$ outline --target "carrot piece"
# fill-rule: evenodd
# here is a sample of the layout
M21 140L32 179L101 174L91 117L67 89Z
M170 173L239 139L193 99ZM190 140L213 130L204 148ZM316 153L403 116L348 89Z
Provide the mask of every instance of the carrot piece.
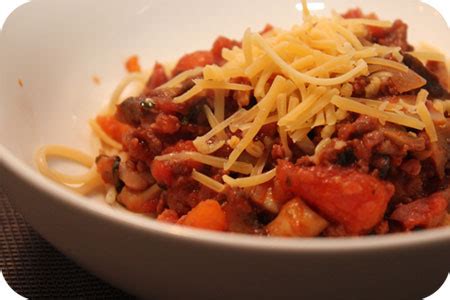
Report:
M121 144L126 133L128 133L131 129L131 127L125 124L118 121L115 117L111 116L97 116L96 121L105 133L109 136Z
M134 55L130 57L129 57L126 62L125 65L126 68L129 73L140 72L141 70L140 63L139 65L139 60L138 56Z
M226 231L227 227L227 222L225 214L220 205L217 201L213 200L208 200L201 202L188 213L182 224L188 226L205 229L220 231Z

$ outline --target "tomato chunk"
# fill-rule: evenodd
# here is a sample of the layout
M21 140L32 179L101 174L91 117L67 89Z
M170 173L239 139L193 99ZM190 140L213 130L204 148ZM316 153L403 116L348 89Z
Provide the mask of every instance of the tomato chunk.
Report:
M193 69L197 67L201 67L212 64L214 63L214 59L213 54L209 51L198 51L191 53L184 56L179 60L177 64L172 73L173 76L177 76L176 75L185 71Z
M390 219L401 223L405 230L411 230L417 227L426 228L432 228L437 227L443 223L447 213L448 202L442 193L436 193L427 198L420 199L405 205L399 205L390 217Z
M323 216L329 220L342 225L349 235L360 235L370 232L383 218L389 201L394 193L394 186L390 183L381 181L374 177L357 171L352 169L344 169L336 166L326 167L321 166L306 168L297 167L290 163L286 162L280 161L277 170L277 174L278 178L285 190L292 192L318 211Z
M161 64L157 62L154 67L153 70L152 74L149 79L146 85L146 88L144 93L147 94L149 93L158 87L162 85L168 81L168 77L167 76L164 68Z
M124 137L132 128L126 124L120 122L113 116L97 116L96 121L98 124L106 134L118 142L122 144Z
M176 180L181 176L190 176L193 169L201 169L202 164L195 161L190 160L180 161L164 161L154 160L151 165L151 172L156 181L161 185L169 187L173 185ZM167 148L163 151L163 155L172 153L187 152L195 152L197 151L192 141L180 141L175 145Z

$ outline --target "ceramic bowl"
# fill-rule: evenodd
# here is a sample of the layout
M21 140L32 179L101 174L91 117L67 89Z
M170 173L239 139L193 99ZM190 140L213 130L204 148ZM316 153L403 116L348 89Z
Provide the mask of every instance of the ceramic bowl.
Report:
M60 1L40 0L30 2L18 8L6 21L0 35L0 172L1 184L15 206L38 232L58 249L80 265L113 285L141 298L164 299L279 299L296 297L306 299L326 298L339 299L413 299L431 294L442 284L450 267L450 229L439 229L407 234L360 238L330 239L280 239L208 232L164 224L107 205L99 197L85 198L71 192L40 175L36 170L32 160L35 150L43 144L63 144L91 152L88 120L106 104L114 87L125 74L122 62L131 55L138 54L141 58L141 64L150 68L155 60L173 61L185 53L199 49L207 49L219 34L239 39L247 26L257 30L268 23L287 28L301 20L300 1L240 0L217 1L145 0L70 0ZM359 6L389 19L401 18L410 24L411 42L426 41L450 53L447 25L437 11L419 1L370 1L311 1L311 8L314 13L325 14ZM101 79L101 85L92 82L93 75ZM60 168L72 168L61 163Z

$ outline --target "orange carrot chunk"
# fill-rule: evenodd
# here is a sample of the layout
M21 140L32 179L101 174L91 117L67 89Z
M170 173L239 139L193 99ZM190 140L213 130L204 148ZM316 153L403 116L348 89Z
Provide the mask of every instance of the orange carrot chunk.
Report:
M139 72L141 71L141 67L140 66L138 57L135 55L130 57L129 57L125 64L125 66L128 72L130 73Z
M208 200L201 202L188 213L185 218L182 224L187 226L218 231L226 231L227 227L227 222L225 214L220 205L217 201L213 200Z

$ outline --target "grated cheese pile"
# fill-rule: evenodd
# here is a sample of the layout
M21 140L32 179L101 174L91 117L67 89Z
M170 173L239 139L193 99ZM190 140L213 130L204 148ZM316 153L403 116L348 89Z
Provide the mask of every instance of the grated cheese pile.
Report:
M418 95L416 105L401 100L397 103L367 99L352 98L352 82L356 77L371 75L371 68L379 71L381 67L407 73L409 68L401 62L403 58L398 47L363 44L360 38L366 35L366 25L384 28L392 27L392 22L364 19L345 19L336 14L329 18L318 17L310 15L304 0L304 24L295 26L289 31L275 29L263 35L247 30L244 35L241 48L223 49L223 56L226 62L223 66L211 65L182 73L163 86L168 87L174 86L193 76L203 74L203 79L195 81L194 87L174 100L177 104L185 102L206 90L214 90L214 108L205 107L205 112L212 129L209 133L196 139L193 143L201 154L185 153L189 158L215 166L249 175L250 177L235 179L225 175L222 180L232 187L252 187L271 180L275 175L275 170L262 174L268 155L271 141L255 142L254 138L265 124L276 123L283 148L287 157L291 156L288 142L289 138L300 147L312 147L307 134L314 128L323 126L322 135L323 141L315 148L316 153L328 143L335 130L335 125L347 117L348 111L378 118L381 124L388 122L419 130L425 130L433 143L437 141L436 130L426 104L428 93L423 90ZM232 91L252 92L258 102L249 110L242 108L228 118L224 117L226 95ZM217 191L224 190L222 184L194 171L193 178ZM217 159L212 154L226 143L233 149L228 159ZM255 165L238 161L244 152L255 158ZM444 59L438 55L423 52L414 52L416 57ZM240 77L248 78L250 84L233 83L229 80ZM226 128L233 133L241 129L242 136L229 138L225 133ZM386 55L392 55L398 62L386 59Z

